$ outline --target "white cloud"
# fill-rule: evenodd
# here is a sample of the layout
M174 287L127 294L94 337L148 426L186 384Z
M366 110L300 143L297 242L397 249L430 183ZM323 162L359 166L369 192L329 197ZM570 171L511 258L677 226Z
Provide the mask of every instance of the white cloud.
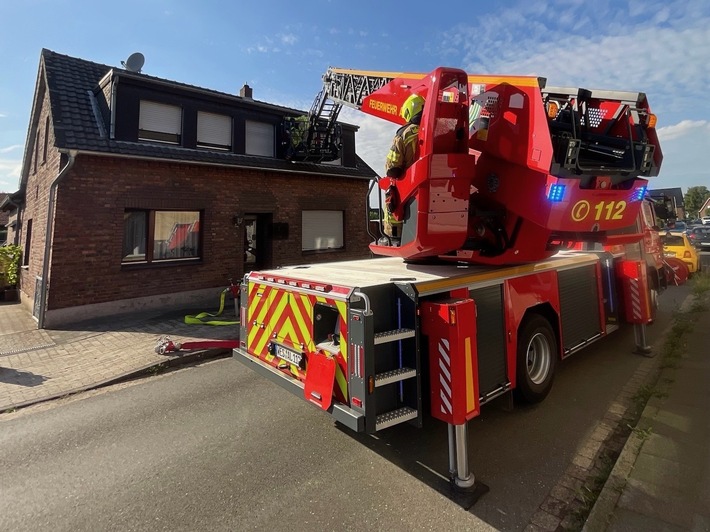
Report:
M298 41L298 37L295 35L290 33L288 34L283 34L279 35L281 42L286 45L293 45Z
M13 145L2 148L0 148L0 153L9 153L13 151L21 150L24 147L21 145Z
M4 154L0 159L0 191L15 191L18 186L21 170L23 145L11 145L0 148L0 154Z
M356 153L379 175L383 175L385 159L390 147L393 136L399 126L387 121L350 108L344 108L340 114L339 120L360 126L359 130L356 135Z
M705 186L710 188L710 171L706 162L706 154L710 152L710 122L706 120L695 121L685 120L673 125L657 129L663 155L663 160L660 175L651 179L650 188L663 188L680 187L684 189L694 186Z
M268 53L270 49L266 46L259 44L260 45L251 46L246 48L247 53L251 54L252 53Z
M0 158L0 191L13 192L17 189L20 177L21 167L21 160L17 159L12 159Z
M669 126L658 128L657 132L660 141L670 141L689 135L710 135L710 123L706 120L683 120L677 124Z

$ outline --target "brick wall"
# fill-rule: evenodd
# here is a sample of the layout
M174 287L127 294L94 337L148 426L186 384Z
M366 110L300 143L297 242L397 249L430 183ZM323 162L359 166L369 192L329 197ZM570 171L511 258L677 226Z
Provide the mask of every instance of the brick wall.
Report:
M272 241L272 266L276 266L369 257L365 205L368 183L363 180L327 177L105 157L80 154L74 166L58 188L51 268L51 285L48 310L204 288L225 286L228 278L239 279L243 274L243 232L233 226L234 215L255 212L271 212L273 222L289 223L289 239ZM160 265L146 267L121 265L124 211L128 208L204 210L203 239L203 260L200 264ZM301 210L324 209L344 210L345 250L335 252L305 253L301 252ZM38 202L28 203L27 213L37 219L33 224L33 242L38 242L46 220L33 204L46 207L48 184L45 178ZM42 254L33 251L29 274L32 278ZM28 197L34 193L28 187ZM33 287L25 291L30 295Z
M25 205L18 214L17 221L18 243L23 249L23 265L21 273L20 288L30 299L30 305L34 296L35 278L42 275L42 268L47 218L47 212L50 184L58 174L63 163L62 157L58 150L54 149L55 140L52 124L47 129L47 118L50 114L49 100L42 80L38 87L37 113L32 117L37 121L29 125L34 134L29 136L29 142L25 151L26 157L31 157L25 189ZM45 160L43 153L45 133L48 133L47 142L48 148ZM30 221L32 229L28 244ZM40 142L36 150L34 146L35 142Z

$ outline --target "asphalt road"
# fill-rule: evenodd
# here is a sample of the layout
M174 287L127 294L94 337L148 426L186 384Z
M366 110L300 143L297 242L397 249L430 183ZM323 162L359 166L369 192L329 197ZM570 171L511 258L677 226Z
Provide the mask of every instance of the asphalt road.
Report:
M522 530L642 359L633 353L633 330L618 331L560 364L552 393L543 404L507 411L493 404L469 425L469 458L477 478L491 489L468 511L438 491L448 468L445 424L430 419L423 430L401 425L383 432L378 438L359 436L337 426L323 413L227 358L0 418L0 530L326 530L375 529L404 530L477 530L481 529ZM649 329L649 341L655 342L668 324L671 312L689 292L686 286L666 291L660 300L663 309L656 324Z

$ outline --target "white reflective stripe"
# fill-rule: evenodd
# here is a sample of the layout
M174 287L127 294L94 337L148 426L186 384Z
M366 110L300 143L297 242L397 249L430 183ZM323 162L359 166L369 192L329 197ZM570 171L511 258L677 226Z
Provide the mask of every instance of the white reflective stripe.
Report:
M451 414L452 412L452 406L448 398L444 395L443 390L440 395L442 402L442 409L441 407L442 412L448 413Z
M446 396L451 397L452 393L450 385L450 380L446 381L442 375L440 375L440 383L446 392Z
M451 414L452 412L452 406L451 402L452 396L450 363L451 361L449 351L450 345L448 340L444 338L441 338L438 344L438 352L440 356L438 363L440 369L439 380L441 387L440 391L441 407L441 412Z
M450 370L449 371L450 366L446 366L442 360L440 358L439 362L439 366L446 378L450 383L451 379L451 375Z
M450 358L448 354L450 346L450 345L447 339L440 339L439 350L440 355L445 359L447 366L450 366ZM442 350L442 346L443 344L443 348Z
M641 311L641 307L639 285L638 281L635 279L630 280L630 291L633 313L634 318L641 319L642 314Z

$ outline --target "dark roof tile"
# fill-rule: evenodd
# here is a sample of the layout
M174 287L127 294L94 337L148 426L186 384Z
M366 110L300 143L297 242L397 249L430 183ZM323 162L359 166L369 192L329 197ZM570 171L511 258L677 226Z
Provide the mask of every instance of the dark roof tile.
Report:
M44 49L42 53L53 116L56 143L59 148L118 155L164 159L185 162L194 162L260 169L371 179L377 174L358 156L356 168L310 163L293 163L285 160L193 149L140 142L115 141L101 136L101 129L97 123L89 93L97 88L100 81L110 71L119 69L64 55ZM169 83L175 87L201 91L208 94L232 98L241 103L290 115L303 114L301 111L253 100L247 100L233 95L137 73L130 73L131 76L138 76L149 82Z

